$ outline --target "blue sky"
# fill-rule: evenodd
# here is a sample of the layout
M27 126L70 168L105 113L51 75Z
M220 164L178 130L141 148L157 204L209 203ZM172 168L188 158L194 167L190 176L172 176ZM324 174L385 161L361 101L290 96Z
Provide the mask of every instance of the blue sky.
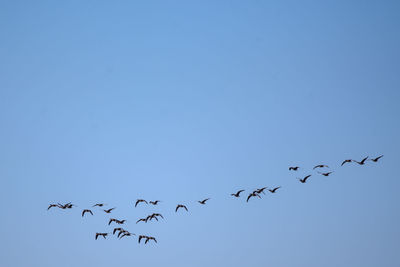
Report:
M399 122L400 46L400 4L396 1L91 1L1 1L0 6L0 164L2 216L1 223L0 266L99 266L145 264L149 266L334 266L399 266L400 233L398 159L400 128ZM111 232L107 222L110 217L128 220L126 227L132 233L154 235L159 244L138 245L136 239L93 240L95 232ZM244 199L232 199L229 194L240 189L252 190L263 186L283 186L279 192L245 203ZM81 210L97 202L106 202L108 207L117 207L111 217L95 208L93 217L80 218ZM385 155L378 164L339 166L343 159ZM166 220L139 225L136 220L155 211L162 213ZM46 210L48 203L71 201L79 206L71 210ZM331 177L319 176L311 167L321 163L327 164L335 171ZM164 201L157 207L143 206L133 207L136 198ZM190 212L173 212L177 203L187 204ZM313 174L307 184L300 184L295 178ZM288 172L290 165L302 166L298 173ZM205 207L195 201L212 197Z

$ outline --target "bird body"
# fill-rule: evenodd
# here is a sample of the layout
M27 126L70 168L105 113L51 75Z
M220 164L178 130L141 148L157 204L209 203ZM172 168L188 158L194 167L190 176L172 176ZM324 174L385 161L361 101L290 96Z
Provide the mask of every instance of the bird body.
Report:
M353 161L359 164L360 165L364 165L366 161L369 157L368 156L364 158L363 158L360 162L355 160Z
M150 204L155 205L156 205L160 202L162 201L159 200L155 200L157 201L149 201Z
M146 200L142 199L137 199L136 204L135 202L135 206L136 208L138 204L142 202L146 203L147 205L148 203Z
M209 198L199 201L198 202L203 205L206 204L206 200L207 201L211 198Z
M327 177L328 176L332 173L333 173L333 171L331 172L325 172L327 173L317 172L320 173L322 175Z
M321 168L329 168L329 166L320 164L321 165L317 165L312 169Z
M274 193L280 188L282 188L279 186L272 189L270 189L268 190L272 193Z
M383 157L383 155L379 156L375 158L369 160L371 161L376 162L378 162L379 159Z
M100 235L101 236L105 239L107 238L105 237L109 234L107 233L96 233L95 238L96 241Z
M289 171L294 170L292 171L296 171L300 168L297 166L293 166L295 167L289 167Z
M84 217L85 213L91 213L89 214L93 215L92 211L88 209L84 209L82 212L82 217Z
M187 212L188 210L186 206L185 205L179 204L178 204L175 211L177 212L179 208L184 208Z
M308 175L303 178L304 179L298 178L301 183L306 183L307 179L312 176L310 175Z
M116 208L109 208L111 209L103 210L103 211L107 213L112 213L110 212Z
M342 166L346 163L350 163L354 160L350 159L347 159L343 161L341 165Z

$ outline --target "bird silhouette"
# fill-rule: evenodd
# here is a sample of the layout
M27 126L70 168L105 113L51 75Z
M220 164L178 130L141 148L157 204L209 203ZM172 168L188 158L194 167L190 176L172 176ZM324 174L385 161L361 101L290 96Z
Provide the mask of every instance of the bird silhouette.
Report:
M359 162L359 161L354 160L354 162L358 163L360 165L364 165L366 161L368 158L368 156L366 157Z
M320 173L322 175L327 177L328 176L332 173L333 173L333 171L331 172L325 172L327 173L317 172Z
M96 233L95 238L96 241L98 237L101 236L105 239L107 238L105 237L109 234L107 233Z
M294 167L289 167L289 171L294 170L292 171L296 171L301 167L296 166Z
M48 210L53 207L57 207L60 208L58 204L49 204L48 209L46 210Z
M146 223L147 223L148 219L149 218L140 218L136 223L136 224L142 221Z
M264 191L266 188L267 190L267 187L263 187L254 191L255 192L258 194L262 194L261 193L265 194Z
M113 218L110 218L108 225L109 225L113 222L116 222L117 220Z
M203 205L206 204L206 200L207 201L211 198L209 198L199 201L198 202Z
M157 201L149 201L150 204L155 205L156 205L160 202L162 201L159 200L155 200Z
M92 206L93 207L97 207L95 206L102 207L107 204L102 203L98 203Z
M230 194L232 195L230 196L233 196L237 198L240 197L240 193L246 191L244 190L239 190L238 192Z
M177 212L179 208L183 208L187 211L188 211L187 207L184 205L178 204L175 211Z
M127 231L123 231L125 232L119 237L121 239L126 236L131 236L136 234L132 233L131 233Z
M282 188L279 186L277 187L276 187L272 189L268 189L271 193L275 193L279 188Z
M110 212L116 208L109 208L111 209L103 210L103 211L107 213L112 213Z
M350 159L348 159L344 160L341 164L342 167L345 163L350 163L354 160Z
M82 212L82 217L84 217L85 213L91 213L89 214L93 215L92 211L88 209L84 209Z
M125 223L126 220L115 220L116 223L120 225Z
M329 166L320 164L321 165L315 165L317 166L313 167L313 169L320 168L325 168L323 167L328 168L329 168Z
M308 175L303 178L304 179L298 178L301 183L306 183L307 179L312 176L310 175Z
M149 203L145 200L143 199L137 199L136 203L135 204L135 208L139 203L143 202L147 204Z
M151 240L155 241L156 244L157 242L157 240L153 237L146 237L146 239L145 244L146 244Z
M71 202L70 202L68 203L67 203L63 205L59 203L58 202L58 207L62 209L70 209L74 206L77 206L73 204L71 204Z
M138 238L138 243L140 243L143 238L147 239L149 237L144 235L139 235Z
M378 162L379 159L383 157L383 155L379 156L377 158L371 159L370 160L370 161L377 162Z
M122 228L118 227L119 228L114 228L113 233L114 236L117 231L121 232L122 231L126 231Z
M246 202L248 202L251 197L259 196L257 197L261 198L257 192L255 191L251 193L250 193L247 198Z

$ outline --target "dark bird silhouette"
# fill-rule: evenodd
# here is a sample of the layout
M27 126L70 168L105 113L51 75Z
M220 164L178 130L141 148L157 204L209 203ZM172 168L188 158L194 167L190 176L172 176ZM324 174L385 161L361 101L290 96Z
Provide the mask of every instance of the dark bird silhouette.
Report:
M142 221L146 223L147 223L148 219L149 218L143 218L139 219L136 223L136 224Z
M116 208L109 208L111 209L104 210L104 212L108 213L112 213L110 212Z
M60 208L58 204L51 204L49 205L47 210L48 210L53 207L57 207Z
M240 193L246 191L244 190L239 190L238 192L230 194L232 195L230 196L238 197L236 198L240 197Z
M139 235L138 238L138 243L140 243L143 238L147 239L149 237L144 235Z
M94 207L99 206L97 207L102 207L107 204L102 203L98 203L92 206Z
M116 223L120 225L125 223L126 220L115 220Z
M149 201L150 204L155 205L156 205L160 202L162 201L159 200L155 200L157 201Z
M268 189L271 193L275 193L279 188L282 188L279 186L277 187L276 187L272 189Z
M114 228L113 233L114 236L116 232L117 231L121 232L122 231L126 231L122 228L118 227L119 228Z
M123 231L125 232L120 236L120 240L121 239L126 236L129 236L136 235L127 231Z
M105 239L107 238L105 237L109 234L107 233L96 233L95 238L96 241L98 237L101 236Z
M303 178L304 179L298 178L301 183L306 183L307 179L312 176L310 175L308 175Z
M292 171L296 171L300 168L297 166L293 167L289 167L289 171L294 170Z
M177 212L179 208L183 208L187 211L188 211L187 207L184 205L178 204L175 211Z
M383 155L382 155L378 157L373 159L369 159L371 160L369 161L378 162L379 159L383 157Z
M267 190L267 187L263 187L254 191L255 192L258 194L262 193L265 194L264 191L266 188Z
M163 220L164 218L161 214L157 213L154 213L152 214L156 217L161 217Z
M122 230L118 233L117 237L120 238L120 236L127 232L129 231L127 231L123 229L124 230Z
M139 203L143 202L147 204L149 203L145 200L143 199L138 199L135 204L135 208Z
M317 165L312 169L321 168L325 168L323 167L328 168L329 168L329 166L320 164L321 165Z
M151 240L155 241L156 244L157 242L157 240L153 237L147 237L145 243L146 244Z
M350 159L347 159L343 161L341 165L342 166L346 163L350 163L354 160Z
M67 203L63 205L59 203L58 202L58 207L62 209L70 209L74 206L77 206L73 204L71 204L71 202L70 202L68 203Z
M85 213L91 213L89 214L93 215L92 211L88 209L84 209L82 212L82 217L84 217Z
M261 198L257 192L255 191L251 193L250 193L247 198L246 202L248 202L251 197L259 196L257 197Z
M156 219L158 222L158 218L153 214L152 215L148 215L146 218L146 221L151 221L152 219Z
M317 172L320 173L322 175L327 177L328 176L332 173L334 172L325 172L327 173Z
M353 161L359 164L360 165L364 165L366 161L368 158L368 156L366 157L359 162L355 160Z
M199 201L198 202L203 205L206 204L206 200L207 201L211 198L209 198Z
M116 222L117 220L113 218L112 217L109 221L108 225L109 225L113 222Z

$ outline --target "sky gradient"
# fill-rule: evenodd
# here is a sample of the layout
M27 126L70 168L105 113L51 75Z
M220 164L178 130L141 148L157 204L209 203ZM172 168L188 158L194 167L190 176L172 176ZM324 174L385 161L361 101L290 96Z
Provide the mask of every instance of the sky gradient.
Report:
M64 267L77 266L219 266L333 266L400 266L400 233L398 155L400 148L400 90L400 2L394 1L88 1L0 1L0 200L2 204L0 266ZM110 217L128 220L126 228L135 234L148 234L156 237L159 244L137 245L137 238L94 240L95 232L111 232L108 221ZM241 189L249 191L264 186L283 186L276 194L267 193L262 199L233 199L229 194ZM105 202L109 208L117 207L111 216L93 208L94 216L81 217L80 212L98 202ZM359 159L385 154L380 162L339 167L346 158ZM164 214L165 220L139 225L134 222L154 211ZM49 203L70 201L79 206L71 210L46 210ZM323 177L311 169L315 164L328 164L334 172L330 177ZM163 201L158 207L133 206L137 198ZM174 212L177 203L186 204L190 212ZM300 184L296 178L313 174L306 184ZM196 202L207 197L212 198L204 207ZM298 173L287 171L292 164L300 166Z

